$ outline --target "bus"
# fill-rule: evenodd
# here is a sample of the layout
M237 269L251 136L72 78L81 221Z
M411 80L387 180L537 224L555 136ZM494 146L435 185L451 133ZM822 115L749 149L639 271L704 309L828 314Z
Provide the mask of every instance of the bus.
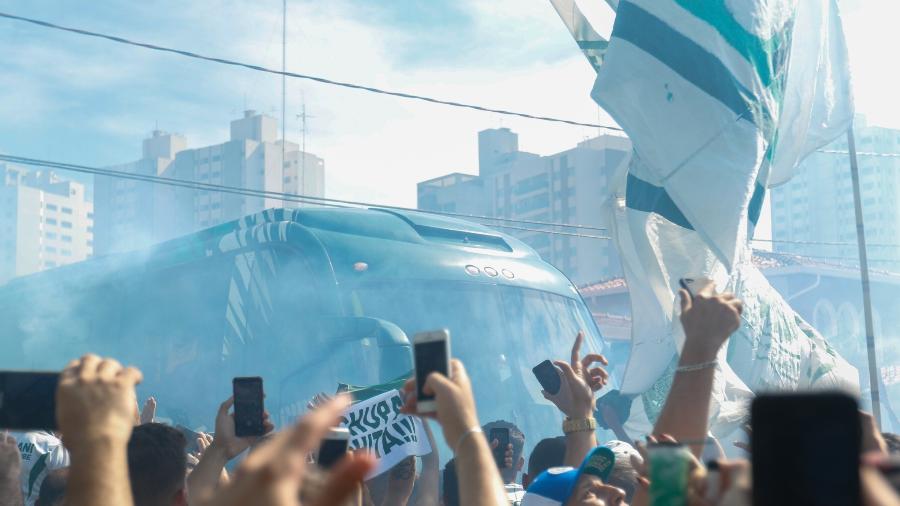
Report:
M530 447L544 437L559 435L561 415L544 397L530 369L547 358L566 358L577 332L585 332L585 351L603 353L605 342L573 283L521 241L478 224L431 214L380 209L311 207L298 209L271 209L142 250L104 256L12 280L0 289L0 369L59 370L70 360L91 351L141 368L145 379L138 389L139 398L157 397L159 417L198 430L212 430L217 405L229 396L233 376L262 376L266 393L266 406L277 426L287 424L304 412L308 401L318 393L334 394L339 385L379 386L411 375L411 339L417 332L446 328L450 331L453 355L464 362L472 378L480 418L484 422L501 419L515 423L525 432Z

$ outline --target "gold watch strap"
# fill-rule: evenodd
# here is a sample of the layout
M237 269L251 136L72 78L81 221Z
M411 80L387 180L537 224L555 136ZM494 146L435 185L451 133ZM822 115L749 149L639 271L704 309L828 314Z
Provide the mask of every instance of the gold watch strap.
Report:
M563 423L562 427L564 434L568 434L578 432L587 432L596 430L597 423L594 417L590 417L583 419L566 419Z

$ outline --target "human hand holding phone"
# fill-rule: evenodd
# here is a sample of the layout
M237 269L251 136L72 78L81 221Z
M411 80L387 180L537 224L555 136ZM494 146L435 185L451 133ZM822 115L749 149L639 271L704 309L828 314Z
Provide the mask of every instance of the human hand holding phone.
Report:
M350 434L348 429L343 427L335 427L330 429L324 438L323 438L319 447L316 463L323 469L330 469L348 455Z
M225 460L228 461L234 458L248 448L260 438L258 437L239 437L236 432L235 420L233 414L229 412L234 404L234 397L231 397L220 404L217 414L215 424L215 436L208 450L222 451ZM268 413L264 409L263 414L263 434L267 434L274 429L274 425L270 422Z
M601 367L591 367L596 363L608 366L608 361L603 355L591 353L581 358L581 349L584 339L584 332L578 332L572 347L569 362L558 360L552 363L562 371L561 386L557 394L553 395L546 391L542 391L543 396L552 402L570 419L584 419L592 417L594 409L594 393L605 386L609 378L607 371Z
M434 396L424 388L429 376L433 373L438 373L444 376L450 376L450 338L449 331L443 329L439 330L417 333L413 339L414 370L416 385L416 396L418 413L426 413L434 411L436 407Z
M449 377L437 372L432 373L427 377L423 390L434 399L435 410L429 413L422 414L418 406L416 381L415 377L407 381L403 388L405 400L402 412L408 414L436 419L442 428L445 439L449 447L455 451L460 436L471 429L480 427L478 420L471 384L462 362L456 359L452 359L450 364L451 376Z

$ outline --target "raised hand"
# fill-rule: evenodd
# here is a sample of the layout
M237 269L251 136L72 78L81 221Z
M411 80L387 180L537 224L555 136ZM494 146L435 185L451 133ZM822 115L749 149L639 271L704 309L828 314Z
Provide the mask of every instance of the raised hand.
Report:
M155 418L156 411L157 407L157 402L155 398L151 396L147 398L142 409L140 413L140 424L152 423Z
M88 354L79 360L73 360L61 374L57 394L57 421L67 449L74 454L84 449L89 449L94 445L112 440L126 445L132 431L136 405L135 385L143 379L140 371L132 367L123 368L117 361Z
M690 365L714 360L719 350L733 332L739 328L741 315L743 310L743 303L732 294L715 294L714 288L711 284L692 297L689 292L683 289L679 291L681 303L681 321L685 334L685 342L682 354L682 363Z
M429 375L422 390L427 394L435 396L437 405L436 413L421 415L416 412L415 380L411 379L406 382L403 389L406 397L402 412L412 415L436 418L442 427L448 446L455 451L460 436L471 429L479 427L476 409L470 381L463 365L459 360L453 359L451 363L451 378L435 372Z
M234 398L230 397L220 405L215 421L216 435L210 446L223 450L225 456L227 460L231 460L260 439L260 437L237 437L235 433L234 414L229 412L234 403ZM264 413L264 426L266 435L274 429L274 425L269 420L269 414L266 410Z
M543 396L552 402L568 417L572 419L582 419L591 417L594 410L594 393L605 386L609 378L609 374L601 367L591 367L596 363L608 365L607 359L603 355L591 353L581 358L581 349L584 339L584 332L579 332L576 337L571 351L570 362L557 360L553 362L562 370L562 385L559 392L554 395L542 390Z
M340 396L304 416L294 427L273 436L250 453L238 469L233 480L226 486L219 489L211 500L201 503L210 506L234 506L248 504L267 506L294 506L299 504L298 496L307 465L306 456L316 449L328 429L337 425L343 412L349 404L347 396ZM320 497L312 506L339 504L357 491L366 474L375 467L374 459L367 455L357 455L351 458L345 458L332 469Z

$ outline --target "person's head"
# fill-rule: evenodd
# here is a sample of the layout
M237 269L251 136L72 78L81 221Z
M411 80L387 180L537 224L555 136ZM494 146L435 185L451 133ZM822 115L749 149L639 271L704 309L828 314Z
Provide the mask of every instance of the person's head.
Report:
M512 460L513 464L511 468L500 467L500 473L504 483L515 483L519 472L523 469L524 461L523 453L525 442L525 437L521 430L513 423L502 420L498 420L485 424L482 428L486 437L490 438L491 430L496 429L509 429L509 439L512 446ZM493 442L489 440L489 445Z
M186 467L186 439L179 430L159 423L147 423L135 427L128 443L128 455L129 477L135 506L154 506L187 505L185 485Z
M68 475L68 468L54 470L49 472L41 484L39 495L34 506L62 506L64 501L65 491Z
M458 482L455 466L455 459L450 459L446 464L442 474L442 492L443 506L460 506Z
M601 446L592 450L579 468L550 468L535 479L527 491L521 506L547 506L551 505L566 506L619 506L625 504L625 492L619 488L606 483L614 467L616 458L614 453L609 447Z
M523 473L522 482L523 488L527 489L533 480L543 472L553 467L559 467L563 465L565 456L565 436L542 439L534 448L531 453L528 461L527 472Z
M900 435L893 433L882 433L882 437L883 437L886 443L888 448L888 452L892 454L896 453L900 453Z
M615 456L615 461L613 469L606 481L607 484L618 488L624 491L628 502L631 501L638 485L638 481L639 474L632 464L632 457L636 458L639 462L643 462L643 459L638 451L631 445L622 441L614 440L608 442L604 445L612 450Z

